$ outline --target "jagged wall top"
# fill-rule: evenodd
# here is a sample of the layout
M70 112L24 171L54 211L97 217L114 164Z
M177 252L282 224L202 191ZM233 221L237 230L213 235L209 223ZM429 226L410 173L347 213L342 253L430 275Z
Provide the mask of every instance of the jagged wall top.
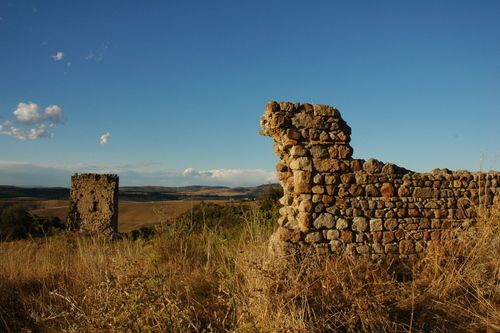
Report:
M270 136L276 141L285 145L294 145L300 142L306 142L309 144L329 144L337 143L349 146L351 129L342 118L339 111L334 107L319 104L297 103L271 101L267 104L264 114L261 119L261 134Z

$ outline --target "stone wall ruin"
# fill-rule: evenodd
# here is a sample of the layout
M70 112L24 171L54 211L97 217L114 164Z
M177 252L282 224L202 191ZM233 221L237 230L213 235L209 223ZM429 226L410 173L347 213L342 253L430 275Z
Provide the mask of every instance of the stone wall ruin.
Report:
M389 163L383 163L373 159L366 160L352 158L353 149L350 145L351 130L336 108L328 106L283 102L269 102L261 119L261 134L269 136L274 140L274 149L278 156L277 175L284 190L278 228L271 238L271 246L276 250L288 252L312 247L321 253L350 253L378 257L394 255L404 258L412 257L422 252L433 243L449 239L453 230L465 230L474 224L476 215L475 207L489 207L500 202L500 172L485 173L437 169L429 173L416 173Z
M91 235L100 235L111 238L118 233L118 205L119 177L114 174L88 174L76 174L71 177L71 188L70 192L71 206L71 216L74 226L84 233Z

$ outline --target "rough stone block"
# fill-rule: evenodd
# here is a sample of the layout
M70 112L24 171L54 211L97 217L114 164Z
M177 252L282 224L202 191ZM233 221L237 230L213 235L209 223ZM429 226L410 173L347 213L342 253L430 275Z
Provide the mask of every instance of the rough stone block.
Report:
M415 249L414 244L412 240L401 240L399 244L399 253L405 255L413 254L415 251Z
M371 174L374 174L379 173L382 171L383 165L380 161L373 159L368 159L363 165L363 169L367 172Z
M431 188L418 187L414 189L413 193L413 197L418 198L430 198L434 197L435 193L435 189Z
M368 227L367 219L363 217L354 217L353 219L353 223L352 227L353 231L362 232L366 231Z
M365 192L367 197L377 197L379 196L379 192L375 185L371 184L367 184L365 188Z
M299 157L306 156L308 152L303 146L299 145L294 145L290 150L290 155L293 157Z
M392 184L388 183L384 183L381 187L380 192L383 197L389 198L394 196L394 187Z
M347 220L343 218L339 218L336 222L336 229L341 230L347 229L349 226L348 222Z
M317 243L321 242L322 238L322 233L320 232L311 232L307 234L306 233L304 240L307 243Z
M295 170L293 173L294 189L295 193L299 194L306 193L310 193L311 191L311 181L312 179L311 172L298 170Z
M323 228L327 228L332 229L335 225L335 219L333 215L329 213L324 213L319 215L314 221L314 226L318 229Z
M341 230L340 233L340 238L343 242L348 243L352 242L353 240L353 233L350 231Z
M390 231L385 231L387 232L383 232L383 242L384 244L391 243L391 242L395 241L395 239L394 232Z
M329 240L335 240L339 239L340 234L339 230L327 230L326 234L326 238Z
M370 231L382 231L383 229L383 223L381 219L371 219L370 222Z

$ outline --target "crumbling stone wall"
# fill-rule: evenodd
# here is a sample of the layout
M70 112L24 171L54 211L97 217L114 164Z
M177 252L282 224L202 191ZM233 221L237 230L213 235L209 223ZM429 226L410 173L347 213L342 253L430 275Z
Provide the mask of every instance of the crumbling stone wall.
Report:
M114 174L76 174L71 177L71 185L70 196L72 204L72 216L73 222L78 229L86 234L97 235L102 235L107 237L111 237L117 233L118 227L118 203L119 177Z
M277 173L285 194L280 201L283 206L280 210L279 227L271 239L271 245L276 250L287 251L313 247L322 253L340 253L344 252L379 257L391 254L409 258L422 252L432 243L448 239L452 230L469 228L475 221L475 207L490 206L500 201L500 172L472 173L465 171L435 170L429 173L416 173L389 163L383 163L374 159L364 160L352 158L353 149L350 145L351 130L336 108L328 106L283 102L269 102L261 119L261 134L270 136L274 141L274 149L278 156Z

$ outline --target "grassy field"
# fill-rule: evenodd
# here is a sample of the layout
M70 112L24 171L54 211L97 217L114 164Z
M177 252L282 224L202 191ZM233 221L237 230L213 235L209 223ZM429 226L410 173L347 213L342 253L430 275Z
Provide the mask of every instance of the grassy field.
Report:
M426 256L415 262L400 262L394 259L380 264L351 256L321 257L312 254L304 259L268 257L266 242L276 223L276 214L251 206L222 206L207 204L193 208L193 219L186 215L171 219L158 226L156 235L146 239L125 239L113 242L66 233L49 238L0 243L0 331L11 332L496 332L500 331L500 210L483 213L477 224L476 231L427 252Z
M162 221L166 221L176 217L188 211L193 207L199 204L201 200L170 200L168 201L120 201L119 204L118 226L119 232L126 232L146 226L157 224ZM29 198L15 198L13 199L4 199L0 200L0 204L6 205L9 204L20 204L28 208L30 213L45 217L58 217L63 221L67 215L69 202L66 200L40 200ZM217 201L213 200L212 199L204 202L211 202L226 203L222 200Z

